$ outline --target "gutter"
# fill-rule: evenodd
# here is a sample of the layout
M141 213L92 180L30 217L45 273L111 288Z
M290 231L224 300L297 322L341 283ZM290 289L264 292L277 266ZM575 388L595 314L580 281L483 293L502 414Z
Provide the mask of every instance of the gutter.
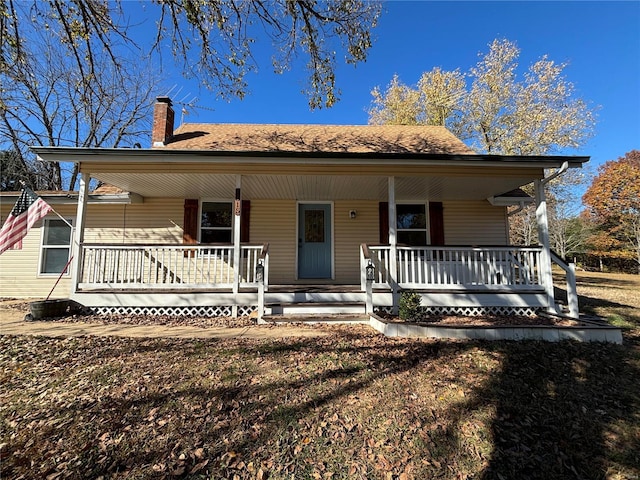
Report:
M569 166L569 165L568 161L564 161L562 165L554 172L548 176L543 178L541 181L542 185L545 185L560 175L564 173L568 170Z
M488 166L536 167L549 168L559 167L565 163L570 167L580 167L590 159L585 156L523 156L437 153L347 152L243 151L189 150L166 149L81 148L77 147L54 147L32 146L31 150L36 153L40 161L86 163L134 163L149 164L170 163L174 164L189 163L282 164L358 165L424 165L471 166L475 165Z
M89 194L87 203L92 204L125 204L144 203L144 198L137 193L127 192L129 193L111 194ZM54 205L77 205L78 197L78 193L66 194L40 194L36 191L39 197L49 204ZM0 205L15 205L16 199L20 196L20 192L13 192L0 195Z

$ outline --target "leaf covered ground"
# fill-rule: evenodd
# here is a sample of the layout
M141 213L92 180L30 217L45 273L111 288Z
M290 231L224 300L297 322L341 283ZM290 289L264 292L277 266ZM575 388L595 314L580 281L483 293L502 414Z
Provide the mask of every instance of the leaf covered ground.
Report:
M403 479L636 479L640 477L640 358L637 342L637 316L630 300L636 284L617 300L603 300L605 293L593 291L601 300L591 308L626 316L625 345L527 342L465 342L384 338L363 325L322 327L329 335L312 338L202 340L99 337L52 338L21 336L0 336L0 478L56 478ZM616 282L615 290L630 287ZM594 280L593 289L604 288Z

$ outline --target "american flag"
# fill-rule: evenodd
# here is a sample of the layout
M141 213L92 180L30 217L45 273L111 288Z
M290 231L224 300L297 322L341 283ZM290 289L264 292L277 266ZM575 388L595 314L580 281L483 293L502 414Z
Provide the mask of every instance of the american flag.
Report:
M52 207L27 187L24 187L21 195L4 223L0 232L0 255L10 248L17 249L22 249L22 240L26 235L29 229L39 220L52 211Z

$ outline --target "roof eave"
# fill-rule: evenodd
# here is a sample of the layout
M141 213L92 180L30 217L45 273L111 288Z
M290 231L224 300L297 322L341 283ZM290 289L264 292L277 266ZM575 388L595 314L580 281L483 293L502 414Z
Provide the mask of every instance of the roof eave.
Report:
M432 153L392 153L316 152L266 151L249 152L235 151L152 149L97 148L51 147L35 146L31 148L41 161L57 162L124 163L130 162L141 163L225 163L232 159L234 163L296 163L303 158L305 164L343 164L347 162L353 164L420 164L427 163L433 165L475 165L479 164L498 166L502 165L551 168L560 166L567 161L570 168L579 168L589 160L589 156L530 156Z
M124 204L141 203L145 200L141 196L134 193L126 192L117 194L89 194L87 202L90 204ZM45 202L51 205L77 205L78 201L78 192L62 192L59 194L38 194ZM17 192L4 192L0 197L0 204L13 205L22 192Z

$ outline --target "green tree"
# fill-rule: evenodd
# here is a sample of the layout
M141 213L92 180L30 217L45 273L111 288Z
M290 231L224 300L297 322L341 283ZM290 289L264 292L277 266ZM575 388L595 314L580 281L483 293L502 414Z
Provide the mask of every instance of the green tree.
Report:
M599 167L598 174L593 180L583 197L583 202L588 208L588 214L596 225L595 232L591 239L592 248L595 255L602 256L614 256L633 259L636 263L640 274L640 150L632 150L617 160L607 162Z

